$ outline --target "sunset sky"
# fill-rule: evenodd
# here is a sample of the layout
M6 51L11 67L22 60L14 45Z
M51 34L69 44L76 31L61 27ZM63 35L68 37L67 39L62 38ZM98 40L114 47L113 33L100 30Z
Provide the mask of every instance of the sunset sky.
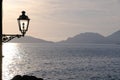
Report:
M3 29L4 33L19 33L17 19L21 13L22 10L25 10L27 14L30 18L31 19L30 23L29 30L27 33L27 35L51 41L58 41L68 39L66 38L74 36L80 33L87 32L96 32L101 34L105 36L109 35L114 32L118 30L120 30L120 0L3 0Z

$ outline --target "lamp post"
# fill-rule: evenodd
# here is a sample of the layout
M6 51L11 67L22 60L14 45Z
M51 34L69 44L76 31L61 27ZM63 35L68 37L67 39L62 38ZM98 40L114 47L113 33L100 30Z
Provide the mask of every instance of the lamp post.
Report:
M7 42L15 38L17 38L24 37L26 33L28 30L29 22L30 20L28 16L26 14L25 16L25 11L22 11L22 16L21 14L17 20L18 20L19 31L20 29L21 34L3 34L2 31L2 0L0 2L0 8L1 6L0 11L0 80L2 80L2 56L3 58L2 53L2 42Z
M0 2L0 80L2 80L2 0Z

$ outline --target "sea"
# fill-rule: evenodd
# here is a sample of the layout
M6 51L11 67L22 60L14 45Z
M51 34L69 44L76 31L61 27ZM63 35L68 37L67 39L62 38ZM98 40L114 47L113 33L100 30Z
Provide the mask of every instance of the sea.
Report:
M4 43L3 46L3 71L3 80L8 80L12 79L15 75L26 75L35 76L39 78L43 78L45 80L120 80L120 45L118 44L89 44L71 43Z

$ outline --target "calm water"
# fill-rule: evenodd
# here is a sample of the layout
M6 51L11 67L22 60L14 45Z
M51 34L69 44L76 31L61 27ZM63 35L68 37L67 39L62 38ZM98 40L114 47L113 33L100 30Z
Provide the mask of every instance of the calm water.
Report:
M4 80L9 80L14 76L19 74L20 75L25 75L23 74L31 75L43 78L46 80L120 80L120 45L110 44L21 44L9 43L5 43L7 44L3 44L3 55L5 56L3 59L3 76Z

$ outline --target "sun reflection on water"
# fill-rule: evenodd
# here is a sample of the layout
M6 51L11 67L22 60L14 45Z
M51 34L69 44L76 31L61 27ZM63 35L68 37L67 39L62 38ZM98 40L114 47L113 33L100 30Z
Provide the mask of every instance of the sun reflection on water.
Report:
M11 68L13 68L13 64L15 64L15 62L14 58L16 58L16 56L19 57L17 54L19 54L18 45L20 44L10 43L4 43L3 46L3 57L4 55L3 60L3 66L2 64L3 68L3 79L5 80L9 80L12 76L13 78L14 72L13 70L15 70Z

